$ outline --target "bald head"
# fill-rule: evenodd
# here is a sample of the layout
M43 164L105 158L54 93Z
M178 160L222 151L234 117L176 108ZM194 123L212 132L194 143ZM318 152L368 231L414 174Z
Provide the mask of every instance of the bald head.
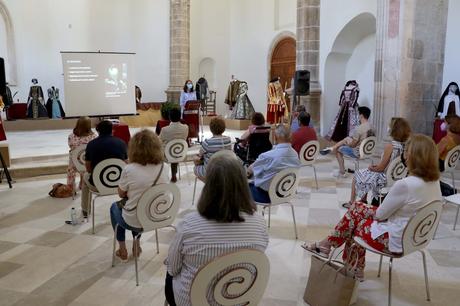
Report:
M289 127L282 124L281 124L277 126L275 130L275 139L277 144L282 143L290 143L291 139L291 134L290 129Z

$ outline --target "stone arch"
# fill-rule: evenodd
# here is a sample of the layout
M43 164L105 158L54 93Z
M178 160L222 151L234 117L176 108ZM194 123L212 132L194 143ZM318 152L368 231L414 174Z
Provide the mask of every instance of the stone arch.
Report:
M333 120L338 112L338 104L341 91L348 78L358 79L359 84L360 82L359 77L354 74L370 75L370 79L366 78L362 80L366 84L360 84L361 92L366 91L366 95L360 95L360 104L373 108L373 95L375 50L376 19L374 15L370 13L362 13L351 19L342 29L337 36L330 52L326 58L324 73L324 79L322 101L322 111L321 130L327 133ZM354 65L349 61L356 60L356 54L353 58L354 52L358 52L363 65ZM353 76L349 75L351 70Z
M215 90L216 86L216 62L213 58L207 57L201 60L199 64L199 77L203 77L204 76L208 82L209 89L214 90Z
M7 55L7 63L8 67L7 71L10 71L6 77L8 82L12 85L17 85L17 70L16 53L14 35L14 30L12 21L11 16L6 6L2 0L0 0L0 22L4 22L6 31Z

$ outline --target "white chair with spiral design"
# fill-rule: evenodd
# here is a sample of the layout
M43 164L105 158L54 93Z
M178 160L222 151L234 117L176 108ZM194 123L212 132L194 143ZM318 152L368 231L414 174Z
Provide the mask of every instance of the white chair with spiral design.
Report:
M454 172L460 160L460 145L459 145L450 150L447 155L444 161L444 172L442 173L450 174L451 176L452 182L452 186L456 191Z
M292 168L288 168L281 171L276 174L272 179L269 186L269 192L270 203L260 203L256 202L256 204L263 207L262 214L265 215L265 209L269 208L268 209L268 226L270 229L271 221L271 207L286 204L290 205L291 209L294 226L295 239L298 239L294 207L291 202L292 198L296 195L297 188L299 183L299 169Z
M244 249L215 258L204 266L196 273L191 286L190 294L192 306L214 305L259 305L268 283L270 270L270 262L266 255L261 251L250 249Z
M314 140L313 140L304 144L301 149L299 155L300 161L303 167L305 167L309 166L313 168L316 185L316 189L318 189L318 183L315 165L314 165L319 152L320 145L318 141Z
M378 273L378 277L380 277L383 256L390 258L389 267L389 280L388 303L389 306L391 305L392 279L392 269L393 259L402 258L418 250L422 255L427 301L430 301L430 296L428 280L428 276L425 253L423 249L428 245L433 238L441 217L442 207L442 201L433 201L422 208L409 220L404 230L402 237L402 244L403 250L402 254L393 254L381 252L368 245L366 242L359 237L354 238L355 243L376 254L381 255L380 260Z
M89 189L91 198L93 194L95 195L91 202L92 208L91 207L92 223L92 233L95 234L95 203L96 199L100 197L114 195L118 194L118 185L121 177L121 173L126 164L123 160L112 158L101 161L97 164L92 173L92 177L94 186L96 187L97 191Z
M359 148L359 158L352 158L345 156L344 157L344 158L353 160L355 165L355 171L359 170L359 165L361 160L370 160L373 165L373 161L372 157L374 153L376 147L377 139L375 136L371 136L362 140L362 141Z
M138 244L138 241L142 233L151 231L155 231L157 255L159 251L158 229L171 226L177 215L181 200L181 196L180 191L175 184L158 184L147 189L141 196L138 202L136 209L137 218L142 226L143 231L134 238ZM112 267L114 267L116 258L115 252L116 246L116 239L117 225L114 231L113 249L112 258ZM138 265L138 260L137 256L134 256L135 262L136 286L139 286Z
M382 197L388 194L390 187L397 181L406 177L407 177L408 173L408 169L407 168L404 164L401 159L401 157L398 157L391 161L387 168L385 173L386 179L386 186L380 189L378 194L379 200L380 205Z
M70 151L70 158L76 169L78 173L82 174L86 172L85 158L86 144L83 144L79 146ZM76 187L74 182L73 190L74 190L73 194L72 195L73 199L75 199Z
M176 139L168 142L165 146L164 150L165 156L167 163L171 164L172 163L177 163L178 165L178 169L179 179L181 178L180 163L182 162L185 164L186 168L186 176L188 173L188 169L186 161L188 149L188 142L182 139Z

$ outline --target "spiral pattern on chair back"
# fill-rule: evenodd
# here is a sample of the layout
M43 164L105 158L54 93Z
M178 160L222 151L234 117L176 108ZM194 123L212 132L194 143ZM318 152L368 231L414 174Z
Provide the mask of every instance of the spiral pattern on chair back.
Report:
M449 153L447 157L447 165L446 169L455 169L460 158L460 149L457 147L450 152Z
M416 226L413 237L413 244L415 247L426 243L433 238L429 235L436 223L437 218L439 217L436 211L433 211L420 221Z
M169 195L170 194L165 193L161 193L151 200L149 204L145 206L145 213L148 219L153 222L162 222L172 218L171 213L170 215L170 210L174 202L174 198Z
M307 143L301 148L301 150L299 156L303 165L308 165L312 164L315 160L319 152L319 143L316 141L311 141Z
M74 165L77 170L77 171L81 173L86 171L85 160L85 156L86 144L79 146L75 148L70 152L70 156Z
M426 247L433 238L437 229L442 211L442 201L433 201L417 211L413 217L408 222L406 226L402 237L403 253L406 255Z
M216 304L221 305L235 305L234 300L244 298L241 304L246 305L249 301L249 297L243 297L252 287L257 277L257 267L252 264L242 264L240 265L235 265L219 272L217 276L213 278L209 284L207 292L207 300L210 306Z
M370 139L365 143L363 147L363 151L365 155L370 155L372 154L374 149L376 145L376 143L374 139Z
M407 175L407 167L401 162L400 158L392 170L391 168L391 173L390 173L392 182L393 181L396 181L406 177Z
M107 188L114 188L118 187L118 185L121 175L121 173L123 169L118 165L108 165L101 169L101 170L99 174L99 179L102 185Z
M276 187L276 195L279 197L283 198L289 196L293 193L295 192L295 185L297 177L298 176L294 173L289 173L284 176L277 182Z
M253 250L244 250L219 257L210 262L199 270L193 281L191 289L191 302L193 306L212 305L257 305L262 297L265 288L268 281L269 269L269 262L267 257L261 252Z
M179 209L180 201L180 192L177 186L173 184L158 184L151 187L144 192L138 202L137 207L137 216L139 223L143 226L144 232L171 225L175 218Z
M165 154L166 160L170 163L174 163L181 162L185 160L188 148L187 142L185 140L181 140L177 139L178 140L169 141L165 147Z

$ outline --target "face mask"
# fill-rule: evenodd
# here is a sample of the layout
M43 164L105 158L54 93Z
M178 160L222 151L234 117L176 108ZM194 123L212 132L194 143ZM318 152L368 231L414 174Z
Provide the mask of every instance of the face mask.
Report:
M187 86L188 89L192 89L193 87L194 86L190 83L188 83Z

